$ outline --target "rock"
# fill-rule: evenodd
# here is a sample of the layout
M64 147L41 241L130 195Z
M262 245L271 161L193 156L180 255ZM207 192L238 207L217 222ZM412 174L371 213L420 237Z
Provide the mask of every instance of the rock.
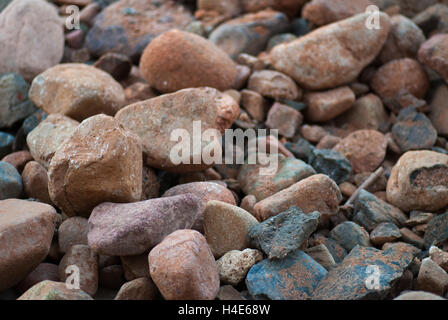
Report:
M347 255L347 251L335 241L333 239L329 238L326 237L316 233L313 236L312 242L316 245L325 245L325 246L328 250L336 263L340 263L345 257Z
M257 71L262 70L267 68L267 65L265 61L254 56L244 53L240 53L242 54L239 54L236 60L236 62L240 64L248 67L253 71Z
M411 211L410 214L410 218L403 223L408 227L412 227L423 224L426 224L432 220L434 214L430 213L417 211Z
M441 84L435 91L432 99L430 105L430 112L429 117L434 127L437 131L439 135L448 136L448 108L446 104L448 97L448 86Z
M68 289L65 283L46 280L35 285L18 298L18 300L94 300L88 294L81 290L73 289Z
M156 287L152 280L148 278L140 278L127 282L122 285L115 298L115 300L155 300L157 296L158 292Z
M8 133L4 132L0 132L0 158L2 158L11 152L12 147L14 140L14 136Z
M136 135L120 126L117 120L105 115L96 115L82 122L60 148L56 152L51 161L48 172L49 180L49 191L52 201L68 216L78 215L88 217L92 209L98 204L109 201L118 202L130 202L137 201L141 198L142 176L142 161L140 141Z
M372 172L382 163L386 155L387 141L383 134L375 130L359 130L352 133L346 137L332 149L339 152L347 158L351 162L353 171L355 173Z
M58 230L58 240L59 248L60 252L64 253L68 251L72 246L77 245L87 245L88 243L87 239L88 229L88 219L81 217L72 217L63 221Z
M29 134L33 129L37 127L39 123L47 118L47 114L42 110L38 109L25 119L20 130L23 130L23 132L25 136Z
M317 285L326 276L327 271L319 264L308 255L300 250L296 250L288 255L285 259L279 260L272 260L266 259L255 265L250 269L246 278L246 285L251 295L257 299L286 300L304 300L309 299Z
M124 272L123 267L120 265L113 265L102 268L99 273L99 285L106 288L113 289L120 289L123 284L125 283Z
M324 25L348 18L354 15L365 12L367 7L374 4L368 0L355 1L347 0L313 0L305 5L302 10L302 17L310 21L313 25L320 26Z
M2 200L10 198L19 198L22 193L23 185L21 176L15 168L10 164L6 162L0 161L0 199Z
M448 169L448 156L443 154L431 151L409 151L400 157L398 161L392 169L387 186L387 201L405 211L414 210L419 210L436 211L448 205L448 189L446 180Z
M352 167L350 161L346 158L339 152L334 150L322 149L314 149L312 154L309 160L310 165L319 173L324 174L328 176L338 184L348 180Z
M331 149L339 143L342 139L338 137L328 134L322 138L316 146L317 149Z
M267 255L269 259L282 259L292 252L302 247L302 246L316 229L318 225L320 217L320 213L315 211L311 213L305 214L296 207L291 207L286 211L274 216L251 228L247 236L251 245L261 250Z
M415 289L436 294L442 297L448 288L448 273L446 272L432 260L429 258L424 258L422 262L418 275Z
M248 89L257 92L263 96L277 100L283 100L281 99L292 100L296 100L302 98L302 91L294 82L291 78L279 72L270 70L259 70L261 71L256 71L250 76L248 84Z
M212 253L205 239L199 232L192 230L178 230L168 236L149 253L149 265L151 277L161 293L166 300L211 300L215 298L219 290L219 273Z
M178 30L172 30L163 33L151 42L145 49L141 58L140 65L141 72L147 83L162 93L168 93L187 88L200 87L212 87L222 91L231 88L237 77L237 72L236 65L226 54L226 53L209 41L197 35L191 33Z
M303 124L305 125L301 126L300 132L303 137L307 140L313 143L317 143L327 135L328 135L327 131L322 127L317 125L313 125Z
M121 263L124 270L124 276L127 281L130 281L139 278L150 278L149 271L148 259L148 255L146 252L145 254L132 256L124 256L120 257Z
M153 169L149 167L145 166L143 166L142 177L142 193L141 200L148 200L153 198L157 198L159 195L159 190L160 186L158 181L157 176Z
M199 212L199 198L192 194L185 194L178 196L154 199L133 203L126 203L122 204L114 203L103 203L95 207L89 220L88 243L90 247L100 254L122 256L141 254L150 249L162 241L164 237L176 230L190 228L194 222Z
M26 291L36 284L43 281L47 280L54 281L58 282L60 280L58 270L58 265L50 263L41 263L32 271L21 281L20 280L19 284L15 287L22 293Z
M221 16L230 18L236 16L240 14L242 10L242 3L238 0L232 0L224 2L211 0L197 0L197 10L209 11L212 15L212 13L216 14L217 13Z
M438 245L444 243L448 238L448 213L444 213L446 214L439 215L431 220L428 224L425 234L424 239L425 248L429 248L433 245Z
M321 213L321 219L325 219L337 212L339 202L343 199L337 184L327 176L322 174L317 174L304 179L277 193L257 203L254 208L254 214L258 220L263 221L284 211L292 206L296 206L306 213L317 211Z
M16 199L0 200L0 244L0 255L2 258L0 261L0 291L10 288L16 284L39 265L44 260L48 253L53 235L57 217L55 209L47 204Z
M318 29L289 43L278 45L271 50L271 59L275 68L293 78L299 85L308 89L316 90L332 88L353 81L365 67L373 61L381 49L387 38L390 27L389 17L385 13L380 13L380 21L381 29L368 29L364 27L368 14L361 14L326 26ZM347 34L352 35L347 38Z
M6 162L14 166L19 173L21 173L28 162L33 160L33 158L29 151L24 150L11 153L4 157L1 161Z
M245 164L241 166L238 177L240 185L245 194L254 195L258 201L260 201L275 194L280 191L316 173L315 170L304 162L300 160L292 158L287 158L281 155L279 158L277 170L274 174L265 174L259 169L267 167L259 164Z
M124 93L125 91L126 100L125 105L129 105L134 103L153 98L157 96L153 89L147 84L146 83L136 82L126 88L125 87Z
M412 17L413 22L417 24L428 37L435 34L442 33L442 34L448 31L448 5L441 3L437 3L428 7L424 10Z
M175 145L179 146L179 142L170 139L173 130L184 129L193 137L193 121L201 121L203 132L208 129L215 129L224 135L224 130L230 127L239 114L239 107L233 98L214 89L206 87L204 88L193 88L181 90L175 93L164 95L125 107L117 113L116 118L122 126L134 132L140 136L143 145L144 161L149 166L169 171L182 172L202 171L212 166L213 163L208 164L196 159L199 155L193 154L182 154L182 163L178 164L173 163L170 155L176 151ZM207 145L203 140L202 151L211 144L210 141ZM181 137L187 135L182 133ZM163 118L163 123L159 120Z
M441 250L435 246L431 246L429 250L430 258L446 272L448 272L448 252Z
M74 271L68 268L74 268L71 266L76 266L79 270L79 281L80 289L92 296L95 294L98 288L98 281L99 277L98 272L98 256L88 245L74 245L69 248L59 264L59 276L62 282L66 282L67 277Z
M240 292L230 285L223 285L225 286L221 286L217 296L218 301L219 300L245 300Z
M269 107L267 100L263 98L263 96L257 92L250 90L245 89L241 91L241 105L244 110L247 111L252 118L258 121L264 121L265 117L266 117L266 113Z
M318 263L323 266L326 270L330 270L336 263L332 255L328 249L324 244L321 244L316 246L305 249L305 253L307 254Z
M355 215L353 219L355 222L361 225L369 231L373 230L380 224L385 222L392 223L399 227L403 225L407 219L407 216L398 208L382 200L366 190L361 189L355 202Z
M49 114L54 113L60 113L79 121L81 121L94 115L102 113L113 116L123 106L125 99L124 91L120 84L113 79L109 74L97 68L85 64L75 63L66 63L57 65L48 69L33 79L29 93L30 99L40 108Z
M227 53L231 58L236 59L240 53L247 53L255 56L266 48L269 38L276 34L285 32L288 28L288 18L282 13L268 9L254 13L250 13L228 21L218 26L209 36L209 40Z
M221 282L229 284L236 286L245 278L247 273L252 266L262 260L263 260L263 256L261 252L257 250L253 249L244 249L243 251L233 250L229 251L218 260L217 261L217 266Z
M166 191L161 197L169 197L189 193L193 194L200 199L199 205L200 207L199 214L194 223L192 229L196 230L202 233L204 232L203 221L204 223L204 218L203 213L205 209L207 202L211 200L215 200L228 203L232 205L236 205L235 198L230 190L225 187L213 182L194 182L177 185L171 188Z
M266 126L272 129L277 129L279 134L287 138L292 138L303 121L303 117L300 112L284 104L276 102L270 109L267 117Z
M19 121L24 119L36 110L36 108L28 98L29 85L19 74L13 73L4 73L0 75L0 128L10 127Z
M249 213L243 209L224 202L213 200L208 201L204 211L204 226L205 236L212 252L215 257L219 258L230 250L242 250L248 247L248 242L247 235L249 231L253 226L258 224L258 221Z
M113 52L127 55L135 61L141 54L148 43L162 33L171 29L184 29L193 19L191 13L182 5L172 1L166 1L162 2L155 0L148 1L142 0L125 0L127 1L116 2L107 7L95 18L93 26L87 35L85 45L94 56L100 56L107 52Z
M381 246L385 243L389 242L393 242L401 237L401 235L400 231L396 225L392 223L388 222L384 222L375 227L375 228L370 234L370 241L375 245Z
M327 275L318 285L314 291L312 298L315 300L354 300L377 299L385 298L389 293L394 283L400 278L407 267L411 264L413 257L412 253L405 251L400 248L391 248L384 251L369 247L356 246L345 258L342 263L331 269ZM375 270L380 273L380 281L375 281ZM372 284L371 290L368 288L367 284ZM378 288L374 287L378 284Z
M424 247L424 240L416 234L407 228L401 228L400 231L401 236L402 240L403 241L421 249L422 248Z
M48 190L48 179L47 172L37 161L32 161L27 163L22 173L22 180L24 188L25 193L31 198L37 199L44 203L51 204L51 201Z
M0 24L2 27L2 35L0 39L3 49L0 55L0 73L12 72L20 74L25 80L30 81L38 74L58 63L62 60L64 44L63 25L59 17L55 6L42 0L21 0L15 1L1 12L0 17ZM45 16L45 20L41 19Z
M441 297L428 292L420 291L409 291L395 298L394 300L419 300L417 301L424 300L446 300Z
M27 144L34 159L38 162L46 169L47 169L55 153L63 144L67 138L71 136L79 124L79 122L61 114L50 114L47 118L38 124L27 136Z
M295 16L306 1L302 0L261 0L263 1L257 0L242 0L242 4L245 11L250 12L257 12L264 9L269 8L269 7L289 15L291 17Z
M369 235L367 231L362 227L355 223L351 221L347 221L338 225L330 231L330 237L332 238L345 249L349 252L357 245L366 247L370 247Z
M117 81L125 79L129 74L132 67L132 63L128 57L128 56L119 53L107 52L100 57L93 65L93 66L102 70L106 72L112 76Z
M418 55L419 61L435 71L439 74L448 82L448 58L446 54L448 47L448 35L444 34L439 34L432 37L421 46Z
M411 150L430 149L435 144L437 137L437 131L432 125L431 121L422 113L418 113L415 107L409 107L401 110L391 131L393 138L400 148L403 153Z
M281 43L288 43L298 38L297 37L295 34L289 33L281 33L283 34L279 34L275 35L269 39L266 49L267 52L271 51L272 48Z

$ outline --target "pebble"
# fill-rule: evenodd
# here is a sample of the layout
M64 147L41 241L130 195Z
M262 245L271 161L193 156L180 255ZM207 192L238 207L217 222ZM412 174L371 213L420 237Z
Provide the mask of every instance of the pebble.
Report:
M432 260L429 258L424 258L422 262L418 275L416 285L416 289L419 290L432 293L442 297L448 288L448 273L445 271Z
M316 230L319 223L320 213L316 211L306 214L296 207L291 208L256 225L251 228L247 236L252 246L259 249L265 253L269 259L282 259L292 252L302 247L313 232Z
M372 172L382 163L386 155L387 141L385 137L382 133L375 130L357 130L346 137L332 149L339 152L347 158L351 162L353 171L355 173Z
M88 234L88 243L90 247L100 254L116 256L139 255L152 248L163 240L167 235L176 230L181 229L190 228L198 216L200 207L199 202L199 198L192 194L177 195L179 196L152 199L140 202L119 204L120 203L102 203L94 208L88 222L89 229Z
M320 26L324 25L348 18L354 15L365 12L367 7L374 4L368 0L360 0L356 1L346 0L312 0L305 5L302 10L302 17L310 21L313 25Z
M442 250L434 246L431 246L429 250L429 254L431 259L432 260L444 270L448 273L448 252Z
M265 123L268 128L274 129L278 129L278 134L284 137L289 138L294 137L297 131L303 120L303 117L301 113L287 105L277 102L275 102L270 109Z
M385 243L389 242L393 242L401 237L400 229L394 224L389 222L379 223L375 228L370 234L370 241L375 245L381 246Z
M102 70L106 72L112 76L115 80L119 81L124 79L128 76L130 72L132 67L132 63L130 59L126 55L112 52L107 52L100 57L93 65L93 66Z
M306 213L317 211L322 215L321 219L325 219L337 212L339 203L343 198L336 183L327 176L322 174L316 174L300 181L283 190L278 192L271 196L257 203L254 208L254 215L259 221L263 221L284 211L292 206L296 206Z
M315 169L317 173L324 174L328 176L338 184L340 184L345 181L349 178L352 167L350 161L339 152L334 150L324 149L314 149L309 160L310 165Z
M431 213L416 211L412 211L411 210L409 219L405 221L405 225L408 227L413 227L419 225L425 224L431 221L433 217L433 214Z
M14 136L8 133L4 132L0 132L0 158L2 158L11 152L12 147L14 140Z
M23 293L29 289L36 284L43 281L47 280L54 281L58 282L60 280L58 270L58 265L50 263L41 263L32 271L21 281L19 283L16 287L16 289Z
M248 212L241 208L224 202L214 200L210 200L205 207L204 214L204 226L205 236L212 252L215 257L219 258L229 251L234 250L242 250L248 247L249 244L247 236L249 231L253 226L258 224L258 221Z
M448 238L448 213L444 213L435 217L429 222L425 232L424 241L425 247L429 249L432 245L436 245L443 244Z
M448 48L448 35L444 34L437 34L424 43L420 48L418 55L419 61L430 68L435 71L439 74L448 82L448 58L446 55Z
M31 198L37 199L44 203L51 204L51 201L48 190L48 177L47 172L44 167L35 161L29 161L26 165L22 173L22 179L24 190L27 196Z
M192 230L178 230L168 236L149 253L149 267L151 277L164 298L167 300L213 300L217 296L220 286L219 275L215 260L206 240L199 232Z
M119 290L114 300L154 300L157 298L158 292L156 287L152 280L148 278L140 278L124 283Z
M428 292L422 291L410 291L405 293L404 293L394 299L395 300L409 300L413 301L432 300L446 300L441 297Z
M0 201L0 241L3 245L0 248L0 255L2 258L0 261L0 291L13 287L32 271L44 260L48 253L53 235L57 217L55 209L49 205L30 201L14 199Z
M228 252L224 255L216 262L221 282L235 286L236 286L243 280L244 280L250 268L255 264L263 260L263 256L261 252L257 250L253 249L245 249L242 251L236 250L232 250Z
M239 107L233 98L212 88L205 87L184 89L172 94L167 94L151 99L130 105L119 111L115 117L122 126L138 134L141 138L145 165L169 171L185 173L195 171L202 171L214 165L203 163L202 156L199 164L193 164L193 154L184 160L190 159L190 164L173 164L170 157L173 148L180 143L169 140L172 132L177 129L185 129L193 137L193 121L201 121L203 132L208 129L218 129L222 135L225 129L229 128L239 114ZM203 142L202 151L207 146ZM163 116L164 122L159 121ZM190 103L185 104L186 100Z
M126 100L125 105L129 105L137 102L150 99L156 97L156 93L154 91L148 84L140 82L137 82L132 84L125 88L124 93L125 91Z
M325 245L330 252L332 256L336 263L340 263L345 257L347 255L347 251L335 241L331 238L326 237L321 234L315 233L312 238L311 244L318 245L322 244Z
M6 162L0 161L0 200L11 198L19 198L22 193L23 185L21 176L15 168L10 164Z
M332 267L336 265L336 263L332 255L328 249L324 244L319 244L319 245L312 247L307 248L304 252L307 254L318 263L323 266L326 270L330 270Z
M197 35L188 32L177 30L170 30L162 34L153 40L145 49L142 55L140 63L140 68L142 75L149 85L163 93L168 93L187 88L200 87L206 86L215 88L221 91L232 88L237 76L236 64L226 55L226 53L209 41Z
M117 120L105 115L97 115L87 119L80 124L71 135L56 152L51 161L48 172L49 182L48 186L51 199L66 215L71 216L78 215L88 217L92 209L98 204L109 201L120 202L128 202L137 201L141 198L142 176L142 161L140 141L136 135L120 126Z
M13 72L19 74L27 81L31 81L36 75L49 68L59 63L63 55L64 42L63 25L60 20L55 6L43 0L17 0L12 3L0 13L0 24L2 27L2 50L0 54L0 73ZM45 20L41 19L45 16Z
M21 173L27 163L34 160L30 152L25 150L21 150L23 151L19 151L11 153L7 155L1 159L2 162L6 162L14 166L19 173Z
M17 299L18 300L93 300L93 298L83 291L75 289L68 289L65 283L46 280L36 284Z
M145 254L130 256L120 256L121 264L124 271L124 276L127 281L131 281L138 278L150 278L149 271L148 259L148 255L146 252Z
M408 228L401 228L400 230L402 241L403 241L417 247L421 249L424 247L424 240Z
M357 245L366 247L370 247L369 233L362 227L355 223L351 221L347 221L338 225L330 231L330 237L333 239L345 249L349 252Z
M113 116L123 105L125 101L125 95L122 86L114 80L112 76L105 72L95 67L80 63L63 63L49 68L34 78L31 84L29 93L29 97L37 106L48 114L57 113L63 114L78 121L81 121L94 115L102 113Z
M410 151L402 155L391 171L387 186L387 201L405 211L416 210L423 210L431 212L444 208L448 205L448 188L446 185L446 179L448 167L448 156L443 154L431 151Z
M283 72L293 78L299 85L308 89L316 90L332 88L353 81L367 65L374 60L387 38L390 27L390 18L385 14L380 12L380 24L383 28L370 30L365 28L366 14L361 14L320 28L306 35L286 44L280 44L273 48L270 53L272 62L276 70ZM347 34L352 35L348 39Z
M448 136L448 108L446 104L448 97L448 86L442 83L435 91L433 97L430 104L430 112L429 117L434 127L439 135Z
M284 74L280 72L269 70L262 70L253 72L249 79L247 89L257 92L263 96L277 100L296 100L302 98L302 91L295 83L291 78Z
M300 131L301 135L307 140L312 143L317 143L327 135L328 135L327 131L322 127L317 125L313 125L303 124L305 125L301 126Z
M249 271L246 278L246 284L250 294L257 299L286 300L306 300L310 298L312 293L319 283L327 274L326 269L301 250L296 250L283 259L279 260L274 260L266 259L254 265Z
M88 220L83 217L72 217L67 219L62 222L58 229L58 240L59 248L60 252L64 253L68 251L72 246L77 245L87 245L88 243L87 239L88 229Z
M257 92L250 90L245 89L241 91L241 107L254 119L258 121L264 121L267 111L269 107L267 100L263 98L263 96Z

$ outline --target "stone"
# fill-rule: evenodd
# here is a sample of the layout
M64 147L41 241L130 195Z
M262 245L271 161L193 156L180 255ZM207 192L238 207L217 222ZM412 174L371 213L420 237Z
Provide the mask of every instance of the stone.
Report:
M35 285L18 298L18 300L93 300L93 298L83 291L76 289L68 289L65 283L46 280L41 282L40 282Z
M284 13L293 18L299 11L303 5L307 1L303 0L260 0L242 0L242 4L245 11L250 12L257 12L264 9L269 8L269 7Z
M292 206L296 206L305 213L316 211L321 213L321 219L325 219L337 212L339 203L343 198L336 183L327 176L322 174L316 174L300 181L283 190L278 192L271 196L257 203L254 208L254 215L259 221L263 221L284 211Z
M448 252L444 251L440 249L435 246L431 246L429 250L429 252L430 258L446 272L448 272Z
M375 228L370 234L370 241L375 245L381 246L385 243L389 242L393 242L401 237L400 229L394 224L389 222L379 223Z
M200 207L198 216L193 224L192 229L196 230L202 233L204 232L204 211L208 201L215 200L228 203L232 205L236 205L235 198L230 190L224 186L213 182L193 182L189 183L181 184L168 189L161 197L169 197L189 193L193 194L200 199L199 205Z
M85 64L77 63L65 63L57 65L46 70L34 78L29 93L30 99L40 108L49 114L56 113L61 113L77 121L81 121L94 115L103 113L112 116L124 105L125 99L124 91L120 84L113 79L111 75L97 68Z
M128 76L130 72L132 67L132 63L130 59L126 55L112 52L107 52L100 57L93 65L93 66L102 70L106 72L112 76L115 80L119 81L124 79Z
M241 107L254 119L258 121L264 121L265 117L266 117L266 113L269 107L267 100L263 98L263 96L257 92L250 90L245 89L241 91Z
M0 200L11 198L19 198L22 193L23 185L21 176L15 168L10 164L6 162L0 161Z
M124 256L120 257L121 263L124 270L124 276L127 281L131 281L138 278L150 278L149 272L148 257L148 253L132 256Z
M244 249L243 251L233 250L229 251L218 260L217 261L217 266L221 282L235 286L236 286L246 277L247 273L252 266L257 263L263 260L263 256L261 252L257 250L253 249Z
M199 198L192 194L184 194L177 196L153 199L139 202L122 204L106 202L95 207L89 219L88 243L90 247L100 254L106 255L119 256L136 255L141 254L150 249L162 241L164 237L177 230L190 228L196 219L199 212Z
M2 158L11 152L12 147L14 140L14 136L8 133L4 132L0 132L0 157Z
M238 179L241 187L245 194L254 195L258 202L273 195L278 192L316 173L312 167L299 159L289 158L279 155L277 171L273 174L265 174L261 169L266 167L266 165L254 164L243 164L239 172Z
M447 53L448 47L448 36L445 34L437 34L424 43L420 48L418 55L419 61L435 71L439 74L448 82L448 57Z
M247 236L252 246L259 249L265 253L269 259L283 259L292 252L300 248L308 239L312 233L316 230L319 223L320 213L316 211L311 213L305 214L295 206L288 209L288 210L270 218L251 228Z
M171 140L170 136L173 130L184 129L193 137L193 121L201 121L202 132L208 129L224 134L225 129L230 127L239 114L239 107L231 96L222 93L212 88L211 87L183 89L175 93L164 95L128 106L118 112L116 118L122 126L136 133L141 138L145 165L169 171L187 173L185 172L202 171L214 165L202 162L198 164L192 164L193 158L199 156L194 154L182 154L183 163L179 164L172 163L170 155L179 143ZM207 143L203 140L202 151L213 142ZM181 137L185 136L183 131ZM163 123L159 120L163 118Z
M345 249L349 252L357 245L366 247L370 247L369 235L367 231L362 227L355 223L351 221L347 221L338 225L330 231L330 237L332 238Z
M339 152L334 150L324 149L314 149L311 156L309 160L310 165L315 169L317 173L324 174L328 176L338 184L348 180L352 167L350 161Z
M34 160L30 152L25 150L21 150L23 151L19 151L11 153L4 157L1 161L6 162L14 166L19 173L21 173L27 163Z
M301 135L307 140L312 143L317 143L327 135L328 135L327 131L322 127L317 125L313 125L303 124L305 125L301 126L300 131Z
M326 270L330 270L336 263L332 255L328 249L324 244L319 244L319 245L305 249L305 253L307 254L318 263L323 266Z
M394 299L395 300L409 300L413 301L418 300L416 301L427 300L446 300L441 297L428 292L420 291L409 291L407 292L402 294Z
M440 33L442 34L448 31L448 6L443 3L437 3L428 7L424 10L412 17L413 22L417 24L428 37Z
M448 97L448 86L443 84L436 88L434 94L430 103L430 112L429 117L434 127L437 131L439 135L444 135L442 136L448 137L448 108L446 104Z
M236 59L240 53L247 53L255 56L266 48L269 38L276 34L285 32L288 28L288 18L282 13L268 9L253 13L249 13L231 20L226 21L213 30L209 36L209 40L228 54L232 59Z
M0 200L0 242L2 245L0 248L0 270L0 291L7 289L12 287L22 280L44 260L48 253L53 235L57 217L55 209L49 205L40 203L16 199Z
M147 200L158 197L160 185L158 181L157 176L153 169L149 167L145 166L143 166L142 177L142 191L141 200Z
M297 131L303 120L302 114L298 111L284 104L277 102L275 102L270 109L265 123L267 127L273 129L277 129L279 134L284 137L289 138L294 137Z
M448 288L448 273L446 272L432 260L429 258L424 258L422 262L418 275L416 285L416 289L419 290L436 294L442 297Z
M355 80L362 70L374 60L387 38L390 27L390 18L385 14L380 12L380 21L381 29L365 29L365 22L368 17L368 14L362 14L322 27L306 35L286 44L277 45L270 52L271 60L276 70L280 71L290 76L301 86L308 89L317 90L333 88Z
M125 282L124 273L123 267L120 265L111 265L101 269L99 273L99 285L106 288L111 289L120 289L121 287Z
M330 134L328 134L322 138L316 146L317 149L331 149L339 143L342 139L336 136L334 136Z
M0 74L0 128L10 127L19 121L24 119L35 111L37 109L28 98L29 85L19 74L10 72L12 73L6 73Z
M412 253L405 251L401 248L395 247L383 251L370 247L356 246L345 258L342 262L329 271L327 275L317 286L313 293L312 299L317 300L350 300L385 299L390 292L394 283L400 278L411 263L414 255ZM375 271L376 268L381 276L378 288L369 289L366 285Z
M21 130L23 130L23 132L25 136L29 134L33 129L37 127L38 124L42 121L46 119L47 115L43 110L39 109L38 109L25 119L22 125Z
M347 86L342 87L321 92L313 92L305 94L304 99L308 106L306 110L306 117L308 121L315 122L325 122L334 118L352 107L356 98L352 90Z
M145 49L142 55L140 63L140 68L142 75L149 85L163 93L168 93L187 88L200 87L212 87L222 91L231 88L237 77L237 72L236 65L226 54L226 53L209 41L197 35L188 32L177 30L170 30L162 34L153 40Z
M58 282L60 280L58 270L58 265L50 263L41 263L32 271L21 281L19 283L16 287L16 289L23 293L29 289L36 284L43 281L47 280L54 281Z
M39 0L19 0L12 3L0 13L0 24L2 27L2 34L0 39L3 49L0 55L0 73L13 72L19 74L27 81L31 81L36 75L49 68L59 63L63 56L64 40L63 24L59 17L55 6L45 1ZM45 20L41 19L45 16Z
M240 292L230 285L223 285L225 286L221 286L217 296L217 299L222 301L225 300L245 300Z
M240 14L242 9L242 3L238 0L232 0L224 2L211 0L197 0L197 10L210 11L214 13L218 13L221 16L227 17L232 18L230 17L236 16Z
M357 130L346 137L332 149L339 152L347 158L351 162L353 171L354 173L373 172L383 161L386 155L387 141L383 134L375 130Z
M234 250L242 250L248 247L249 243L247 237L249 230L254 226L258 224L258 221L248 212L236 206L223 202L214 200L210 200L205 207L204 213L204 226L205 236L212 252L215 257L219 258L229 251Z
M73 49L78 49L82 48L84 40L85 34L83 30L82 29L78 29L68 32L65 36L65 42L67 46Z
M432 213L416 211L412 211L411 210L409 219L404 222L405 226L409 227L413 227L418 225L425 224L431 221L433 217Z
M126 1L116 2L108 6L95 18L93 26L87 35L85 45L94 56L100 56L107 52L113 52L127 55L136 62L146 46L155 38L162 33L171 29L185 29L189 23L193 21L193 17L189 11L182 5L173 1L164 1L162 2L155 0L148 1L144 0L124 0Z
M149 253L149 265L151 277L164 298L167 300L214 300L218 293L220 283L218 270L212 253L205 239L199 232L192 230L178 230L168 236Z
M416 234L411 230L407 228L401 228L400 231L402 241L410 244L421 249L422 248L424 247L424 242L423 238L422 238Z
M88 217L95 206L101 203L109 201L118 202L130 202L137 201L141 198L142 178L142 158L140 141L136 135L120 126L117 120L105 115L96 115L85 120L77 127L73 133L56 152L51 161L48 172L49 182L49 191L52 201L68 216L78 215Z
M274 260L266 259L256 264L250 269L246 278L246 284L249 291L252 296L257 299L286 300L304 300L309 299L320 281L327 275L327 271L319 264L303 251L297 250L281 260Z
M443 154L431 151L410 151L402 155L391 171L387 186L387 201L405 211L414 210L424 210L432 212L448 206L448 189L446 181L448 166L448 156Z
M332 238L328 238L324 236L317 233L315 233L312 238L312 242L315 246L322 245L320 244L325 245L325 246L328 250L336 263L340 263L345 257L347 255L347 251L334 240Z
M78 244L70 247L60 262L59 267L59 276L62 282L66 282L66 279L73 273L72 266L76 266L79 270L79 281L80 289L92 296L97 292L99 275L98 272L98 255L87 245Z
M241 200L240 207L243 209L247 211L252 214L253 214L253 209L257 201L256 197L253 195L247 195Z
M139 278L131 281L127 282L122 285L115 298L115 300L155 300L157 296L158 292L156 287L152 280L148 278Z
M137 82L125 88L124 93L125 91L126 100L125 105L129 105L134 103L153 98L157 96L153 89L147 84L141 82Z
M77 216L66 219L62 222L58 229L58 240L59 248L60 252L64 253L68 251L72 246L77 245L87 245L88 243L87 239L88 229L88 220L83 217L75 217Z
M28 197L40 200L42 202L49 204L51 204L51 201L48 190L48 177L47 172L44 167L35 161L29 161L26 165L22 173L22 179L24 190Z
M261 70L253 72L249 79L248 85L248 89L257 92L263 96L277 100L296 100L302 98L302 91L295 83L291 78L284 74L276 71L268 70Z
M429 248L433 245L438 245L444 243L448 238L448 213L444 213L435 217L429 222L425 233L424 240L425 248Z

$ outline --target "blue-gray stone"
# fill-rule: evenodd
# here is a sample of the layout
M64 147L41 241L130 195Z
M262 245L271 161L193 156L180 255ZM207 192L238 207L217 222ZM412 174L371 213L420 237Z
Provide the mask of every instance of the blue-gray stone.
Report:
M18 172L13 165L3 161L0 161L0 200L11 198L19 198L22 192L23 187L21 175Z
M289 33L285 33L281 34L275 35L269 39L267 47L267 51L269 51L275 46L281 43L287 43L297 39L297 36L293 34Z
M8 133L2 132L0 132L0 159L1 159L8 154L11 153L12 147L14 140L14 136Z
M32 130L37 127L40 122L44 120L48 116L45 112L41 110L38 110L32 114L25 119L22 126L25 136L29 134Z
M343 155L339 152L335 150L323 149L314 149L309 160L309 164L319 173L325 174L327 175L338 184L339 184L345 181L349 178L352 167L351 162Z
M448 240L448 212L434 217L428 224L425 233L424 240L425 248L429 248L433 245L438 245Z
M364 246L370 246L369 235L367 231L363 228L357 224L351 221L345 221L332 229L330 233L330 237L343 247L349 252L357 245Z
M298 142L294 143L288 142L285 143L285 147L291 152L293 153L295 157L300 159L306 162L308 162L310 157L312 156L313 151L315 147L305 139L301 138Z

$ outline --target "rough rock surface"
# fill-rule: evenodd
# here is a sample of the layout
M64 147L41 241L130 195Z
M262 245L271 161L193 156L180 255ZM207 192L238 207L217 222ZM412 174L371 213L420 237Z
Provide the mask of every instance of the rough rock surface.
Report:
M46 280L35 285L18 298L18 300L92 300L94 299L82 290L76 290L68 289L65 283Z

